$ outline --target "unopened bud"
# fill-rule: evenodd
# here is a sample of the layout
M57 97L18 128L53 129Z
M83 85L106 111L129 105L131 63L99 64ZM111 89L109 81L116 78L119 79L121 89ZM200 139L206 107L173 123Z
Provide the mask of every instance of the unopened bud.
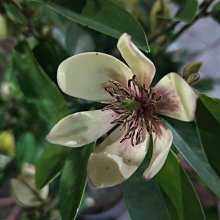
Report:
M196 82L200 79L200 77L199 73L192 73L186 80L186 82L190 85L194 84Z
M151 31L154 32L158 32L158 30L162 30L163 28L167 26L168 23L167 20L159 18L159 16L164 17L169 17L170 15L170 9L166 2L163 0L156 0L153 5L150 12L150 23Z
M202 62L193 62L188 64L187 63L184 67L183 72L183 77L187 82L188 80L188 79L191 75L192 74L198 73L202 65Z

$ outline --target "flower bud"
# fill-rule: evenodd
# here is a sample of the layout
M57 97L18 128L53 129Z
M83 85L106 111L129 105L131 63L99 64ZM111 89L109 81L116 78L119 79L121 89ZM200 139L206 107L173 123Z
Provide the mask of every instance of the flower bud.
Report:
M202 65L202 62L193 62L188 64L187 63L184 67L183 72L183 77L189 85L191 85L198 81L200 77L199 73L198 73Z
M40 190L37 190L35 186L35 168L36 167L31 164L25 163L21 171L21 173L19 177L15 179L16 178L11 179L11 188L12 194L16 201L21 207L25 208L29 208L38 207L44 204L48 196L49 191L49 187L47 186L46 186Z

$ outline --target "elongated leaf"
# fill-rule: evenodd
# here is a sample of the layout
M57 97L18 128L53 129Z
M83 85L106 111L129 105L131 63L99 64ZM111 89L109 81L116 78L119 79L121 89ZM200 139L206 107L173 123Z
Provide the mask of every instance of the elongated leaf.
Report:
M149 163L152 153L153 141L152 143L152 139L149 146L149 151L147 155L142 163L136 172L128 179L123 183L123 193L129 213L130 213L132 220L171 220L171 217L163 197L163 194L159 186L158 182L153 179L146 181L143 177L143 172L147 167Z
M13 56L13 70L22 91L25 96L38 110L42 117L46 120L48 124L48 128L52 127L57 121L69 113L64 99L60 92L54 83L50 79L42 69L37 62L31 50L26 42L21 42L15 49ZM64 166L65 160L69 154L70 150L69 148L62 147L48 144L47 148L41 157L37 162L36 173L36 184L38 188L40 188L47 184L50 180L56 176Z
M23 163L28 162L34 164L36 160L36 152L37 148L36 141L34 135L30 132L26 132L20 137L16 143L16 157L21 166L22 166Z
M58 41L51 37L51 38L46 41L40 43L35 47L33 51L36 58L38 62L44 70L50 77L53 81L56 81L57 77L56 77L58 65L69 56L67 52Z
M68 114L68 110L65 102L63 97L61 93L57 87L50 79L37 62L31 50L26 42L22 42L16 46L15 51L13 55L13 70L16 77L19 83L20 88L28 100L36 106L39 112L45 120L49 123L50 127L56 123L60 119L64 116Z
M161 170L156 177L149 181L147 181L142 177L142 173L143 169L139 169L134 175L123 184L123 191L127 206L133 220L156 220L160 219L167 220L191 220L198 219L205 220L204 214L198 199L191 183L186 174L179 163L173 152L170 152L167 159L165 164ZM145 159L144 163L147 163ZM140 166L143 167L143 164Z
M28 22L26 18L19 8L14 5L13 3L8 3L10 4L4 4L4 7L7 15L12 21L20 24L26 26L28 25Z
M62 173L60 184L60 189L59 193L60 197L60 204L62 219L65 220L74 220L76 217L78 209L80 205L85 188L87 177L87 164L90 153L93 151L95 144L93 143L83 147L82 149L79 148L73 149L64 167L64 169Z
M149 49L145 34L142 28L128 12L108 0L102 1L104 0L88 0L84 1L80 0L75 0L72 5L68 6L68 9L53 3L48 3L49 8L50 8L58 13L71 20L78 23L105 34L117 38L119 38L121 34L126 33L130 34L133 38L133 40L137 46L144 50L144 51L149 52Z
M212 98L207 96L203 94L200 94L200 99L203 104L204 104L207 109L218 122L220 125L220 99L216 98Z
M218 99L212 99L204 95L201 95L197 105L196 117L196 121L199 135L205 152L208 160L211 165L218 175L220 176L220 163L219 159L220 151L220 123L215 119L219 119L220 113L219 115L220 109L220 100Z
M172 217L176 220L193 220L197 219L204 220L205 218L201 205L199 201L191 183L186 174L179 163L173 152L170 152L167 159L165 164L157 176L158 182L159 180L160 185L173 207L172 211L168 211L174 213L172 212L176 211Z
M146 181L141 174L138 178L134 177L132 177L126 181L123 185L123 191L124 197L126 201L127 207L131 216L132 220L170 220L172 219L168 211L165 200L164 201L163 195L158 183L154 180Z
M187 23L191 23L194 19L196 15L198 7L198 0L185 0L180 2L180 9L176 16L179 19Z
M220 179L212 168L208 162L206 157L204 154L198 135L195 124L194 122L188 123L190 122L182 122L172 119L168 119L167 117L166 121L168 121L170 127L173 133L174 137L174 145L176 148L183 156L197 174L207 186L216 196L220 197Z
M63 147L56 145L48 145L44 152L40 158L37 162L36 167L36 185L39 189L46 185L49 182L61 171L64 165L67 158L71 152L72 148Z

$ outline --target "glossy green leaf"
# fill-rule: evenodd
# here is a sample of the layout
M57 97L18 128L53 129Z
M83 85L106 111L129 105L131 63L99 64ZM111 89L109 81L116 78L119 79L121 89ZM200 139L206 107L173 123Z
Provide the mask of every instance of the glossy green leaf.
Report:
M163 197L163 194L159 186L159 185L154 179L147 181L141 176L143 175L139 175L139 177L132 177L127 180L123 185L123 192L127 207L131 216L132 220L170 220L172 219L169 213L167 208L166 203Z
M218 122L220 125L220 99L216 98L212 98L207 96L203 94L200 94L200 99L203 104L204 104L207 109Z
M196 118L197 127L200 138L205 152L208 160L211 165L218 175L220 176L220 163L219 159L220 151L220 124L218 120L220 119L220 100L218 99L211 98L204 95L201 95L197 105Z
M147 155L142 163L135 173L123 183L123 193L126 204L132 220L171 220L170 214L166 205L166 202L163 197L163 194L159 186L158 182L153 179L146 181L143 177L143 172L147 167L149 163L152 153L152 139L151 141L149 151Z
M67 158L71 152L71 148L64 147L56 145L48 144L42 155L38 160L36 166L36 187L40 189L53 179L59 174L63 167Z
M48 3L48 7L67 18L75 22L110 36L113 37L118 38L125 32L131 35L135 44L140 48L149 53L149 49L145 34L142 28L137 22L128 12L121 8L116 5L109 0L88 0L84 1L80 0L76 0L70 4L67 8L57 5L53 3Z
M172 219L177 220L193 220L197 219L202 220L206 220L200 203L191 183L185 172L179 163L178 159L176 157L173 152L170 152L166 161L163 167L156 177L162 189L166 195L168 199L172 205L172 210L169 205L169 212L172 213Z
M218 1L213 7L211 13L213 17L216 21L220 23L220 2Z
M180 2L180 9L177 14L176 17L181 20L187 23L191 23L194 19L196 15L198 7L198 0L185 0Z
M71 22L68 26L66 34L66 40L65 38L66 44L66 46L68 50L71 54L74 54L75 50L77 47L78 46L80 37L82 37L84 32L83 31L78 24Z
M44 70L50 77L52 80L56 82L57 76L57 69L60 63L64 60L69 57L69 54L67 52L59 42L55 39L51 37L51 38L46 41L40 42L33 50L33 52L38 62Z
M20 24L26 26L28 25L28 22L26 18L19 8L14 5L13 3L8 3L10 4L4 4L4 9L5 7L6 14L11 21L12 19L12 21Z
M203 220L205 219L204 214L196 194L191 183L186 174L182 168L173 152L170 152L166 161L163 167L156 177L147 182L142 175L145 166L146 169L148 163L148 159L145 159L141 166L138 170L133 176L123 183L123 188L124 196L129 212L131 216L132 220L191 220L198 219Z
M199 138L196 127L194 122L182 122L174 119L166 118L166 120L169 124L168 125L171 129L173 133L174 139L173 143L176 148L183 156L197 174L207 186L214 194L220 198L220 179L212 168L208 162L206 157L204 154Z
M13 69L15 76L26 99L32 104L36 107L39 113L44 119L48 124L48 128L52 127L57 121L69 113L64 99L61 93L57 87L50 79L37 62L31 50L26 42L22 42L16 46L15 51L13 55ZM63 167L66 159L71 149L67 148L48 144L49 145L46 149L41 157L37 162L36 175L36 184L38 188L41 188L57 175Z
M90 154L93 150L95 145L94 143L87 145L82 148L78 148L72 149L71 153L64 167L61 177L59 194L62 219L65 220L74 220L76 217L82 198L85 188L87 177L87 165Z
M22 167L23 162L24 163L27 162L34 164L35 163L37 154L36 155L37 149L36 141L34 135L30 132L24 132L26 133L22 134L16 142L16 156L17 160Z
M50 127L54 125L57 121L63 117L63 116L68 114L67 106L63 97L57 86L53 83L37 62L31 50L26 42L21 42L16 46L15 51L13 55L13 70L16 78L20 86L20 88L27 99L32 104L37 107L38 111L44 119L48 122Z

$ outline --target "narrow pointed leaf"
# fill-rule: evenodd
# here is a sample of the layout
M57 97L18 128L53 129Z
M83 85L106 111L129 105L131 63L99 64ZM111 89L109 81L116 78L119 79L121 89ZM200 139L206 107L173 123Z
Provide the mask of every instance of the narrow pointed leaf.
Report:
M176 1L180 3L180 9L176 16L179 19L187 23L191 23L194 19L196 15L198 7L198 0L189 0L179 1L180 0Z
M168 125L171 129L173 133L174 139L173 143L176 148L183 156L197 174L207 186L216 196L220 198L220 179L210 165L203 151L199 138L196 128L195 124L194 122L188 123L190 122L181 122L174 119L166 118L166 120L169 124Z
M67 158L71 152L71 148L64 147L56 145L48 144L48 145L41 156L36 165L36 184L37 188L41 188L47 184L52 180L59 174L63 167Z
M110 36L118 39L125 32L129 34L133 37L133 42L140 48L149 53L149 49L145 34L143 30L136 20L126 11L108 0L102 1L104 0L88 0L84 1L76 0L70 4L67 8L61 6L53 3L48 3L48 7L58 13L74 22L84 25L90 28Z
M166 195L173 207L172 212L176 211L174 216L175 216L174 220L194 220L196 219L205 220L205 218L201 205L192 185L187 175L179 163L178 159L176 157L173 152L170 152L167 159L165 164L157 176L157 179L162 189Z
M212 98L203 94L200 94L200 99L203 104L212 115L218 122L220 125L220 99L216 98Z
M78 148L72 149L68 159L65 164L64 169L61 176L59 196L60 200L60 204L62 219L65 220L74 220L76 217L82 198L85 188L87 177L87 165L90 154L93 150L95 145L94 143L87 145L82 148Z
M124 195L128 209L133 220L156 220L160 219L167 220L192 220L196 219L205 220L204 214L196 194L191 183L186 174L179 163L173 152L170 152L167 159L165 164L159 173L152 180L148 181L143 178L141 168L129 179L123 184L123 189ZM145 161L141 166L147 162Z
M42 117L48 124L48 128L51 128L57 121L63 117L68 114L67 106L63 97L61 93L57 87L50 79L37 62L31 50L26 42L21 42L16 46L15 51L13 55L13 72L26 99L32 104L36 107L39 113ZM36 184L39 189L48 183L48 182L58 174L63 167L65 160L69 154L70 149L54 145L49 145L41 157L37 162L36 173Z
M154 180L146 181L141 175L137 178L132 177L126 181L123 185L123 191L124 197L126 201L127 207L131 216L131 220L172 220L167 208L166 203L163 197L163 194L160 188L158 183Z
M196 120L198 132L205 152L208 160L210 164L219 176L220 176L220 163L219 159L220 151L220 111L220 100L218 99L211 98L204 95L200 95L200 99L198 102L196 114Z
M27 100L35 106L41 115L43 119L47 121L50 126L52 126L60 119L64 116L68 114L67 106L63 97L57 86L50 79L37 62L31 50L26 42L21 42L16 46L15 51L13 55L13 68L14 74L18 82L23 93Z

